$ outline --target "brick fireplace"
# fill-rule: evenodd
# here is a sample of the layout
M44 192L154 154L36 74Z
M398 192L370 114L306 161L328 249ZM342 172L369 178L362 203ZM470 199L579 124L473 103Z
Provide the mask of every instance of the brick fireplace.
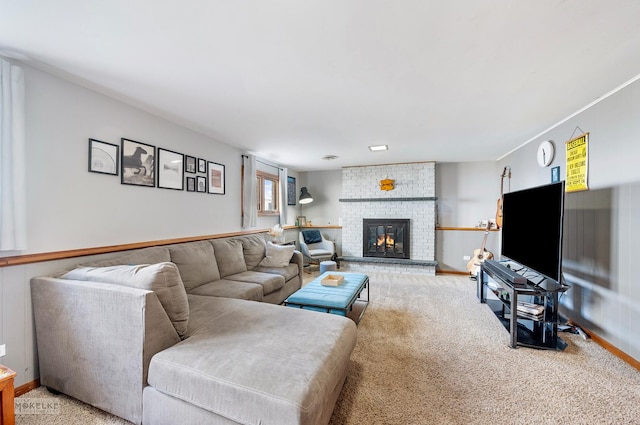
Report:
M342 173L341 219L342 229L342 256L344 260L341 264L346 270L361 271L384 271L398 273L435 275L436 264L435 259L435 162L427 162L343 168ZM408 235L404 235L406 243L403 247L407 256L402 258L386 255L368 256L365 249L364 222L371 219L396 220L405 218L408 222ZM379 181L384 179L395 180L395 190L385 191L381 190Z

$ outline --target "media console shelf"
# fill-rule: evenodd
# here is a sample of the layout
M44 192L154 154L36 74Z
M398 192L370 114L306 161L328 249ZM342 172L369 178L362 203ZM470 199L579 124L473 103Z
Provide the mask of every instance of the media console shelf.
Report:
M481 303L486 303L492 310L510 334L510 346L514 348L521 346L544 349L563 350L567 345L558 335L558 309L559 293L564 292L567 288L550 279L546 279L537 285L498 262L491 260L487 260L481 265L477 283L477 295ZM541 310L541 314L537 315L524 312L518 313L517 307L519 302L526 302ZM491 277L495 283L496 289L489 288L487 276Z

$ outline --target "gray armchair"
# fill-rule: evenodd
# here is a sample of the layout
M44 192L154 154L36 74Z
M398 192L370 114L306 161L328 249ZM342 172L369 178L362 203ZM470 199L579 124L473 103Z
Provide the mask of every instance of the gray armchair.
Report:
M324 260L329 260L335 258L335 247L334 242L324 238L320 230L302 230L299 235L300 250L304 256L309 262L311 264L318 264Z

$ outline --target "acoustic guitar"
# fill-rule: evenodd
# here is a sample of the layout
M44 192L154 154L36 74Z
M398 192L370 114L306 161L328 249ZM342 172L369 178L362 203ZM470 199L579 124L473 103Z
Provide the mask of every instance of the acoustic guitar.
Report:
M509 166L505 166L503 170L501 177L500 190L500 197L497 202L497 208L495 220L497 229L499 229L502 227L503 219L503 208L502 208L504 193L503 189L504 183L504 179L507 175L510 180L511 176L511 171Z
M477 272L478 268L484 260L488 259L492 259L494 257L493 253L485 249L487 239L491 225L490 219L488 220L486 229L483 238L482 243L480 248L474 250L473 256L467 265L470 276L475 277Z

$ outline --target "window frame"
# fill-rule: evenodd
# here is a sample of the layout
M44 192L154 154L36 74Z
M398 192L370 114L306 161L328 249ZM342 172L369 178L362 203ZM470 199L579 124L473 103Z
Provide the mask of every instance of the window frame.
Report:
M256 171L257 187L257 210L258 216L276 216L280 214L279 189L280 191L279 176L258 170ZM263 210L264 206L265 182L267 181L271 181L273 185L273 192L275 208L274 210Z

